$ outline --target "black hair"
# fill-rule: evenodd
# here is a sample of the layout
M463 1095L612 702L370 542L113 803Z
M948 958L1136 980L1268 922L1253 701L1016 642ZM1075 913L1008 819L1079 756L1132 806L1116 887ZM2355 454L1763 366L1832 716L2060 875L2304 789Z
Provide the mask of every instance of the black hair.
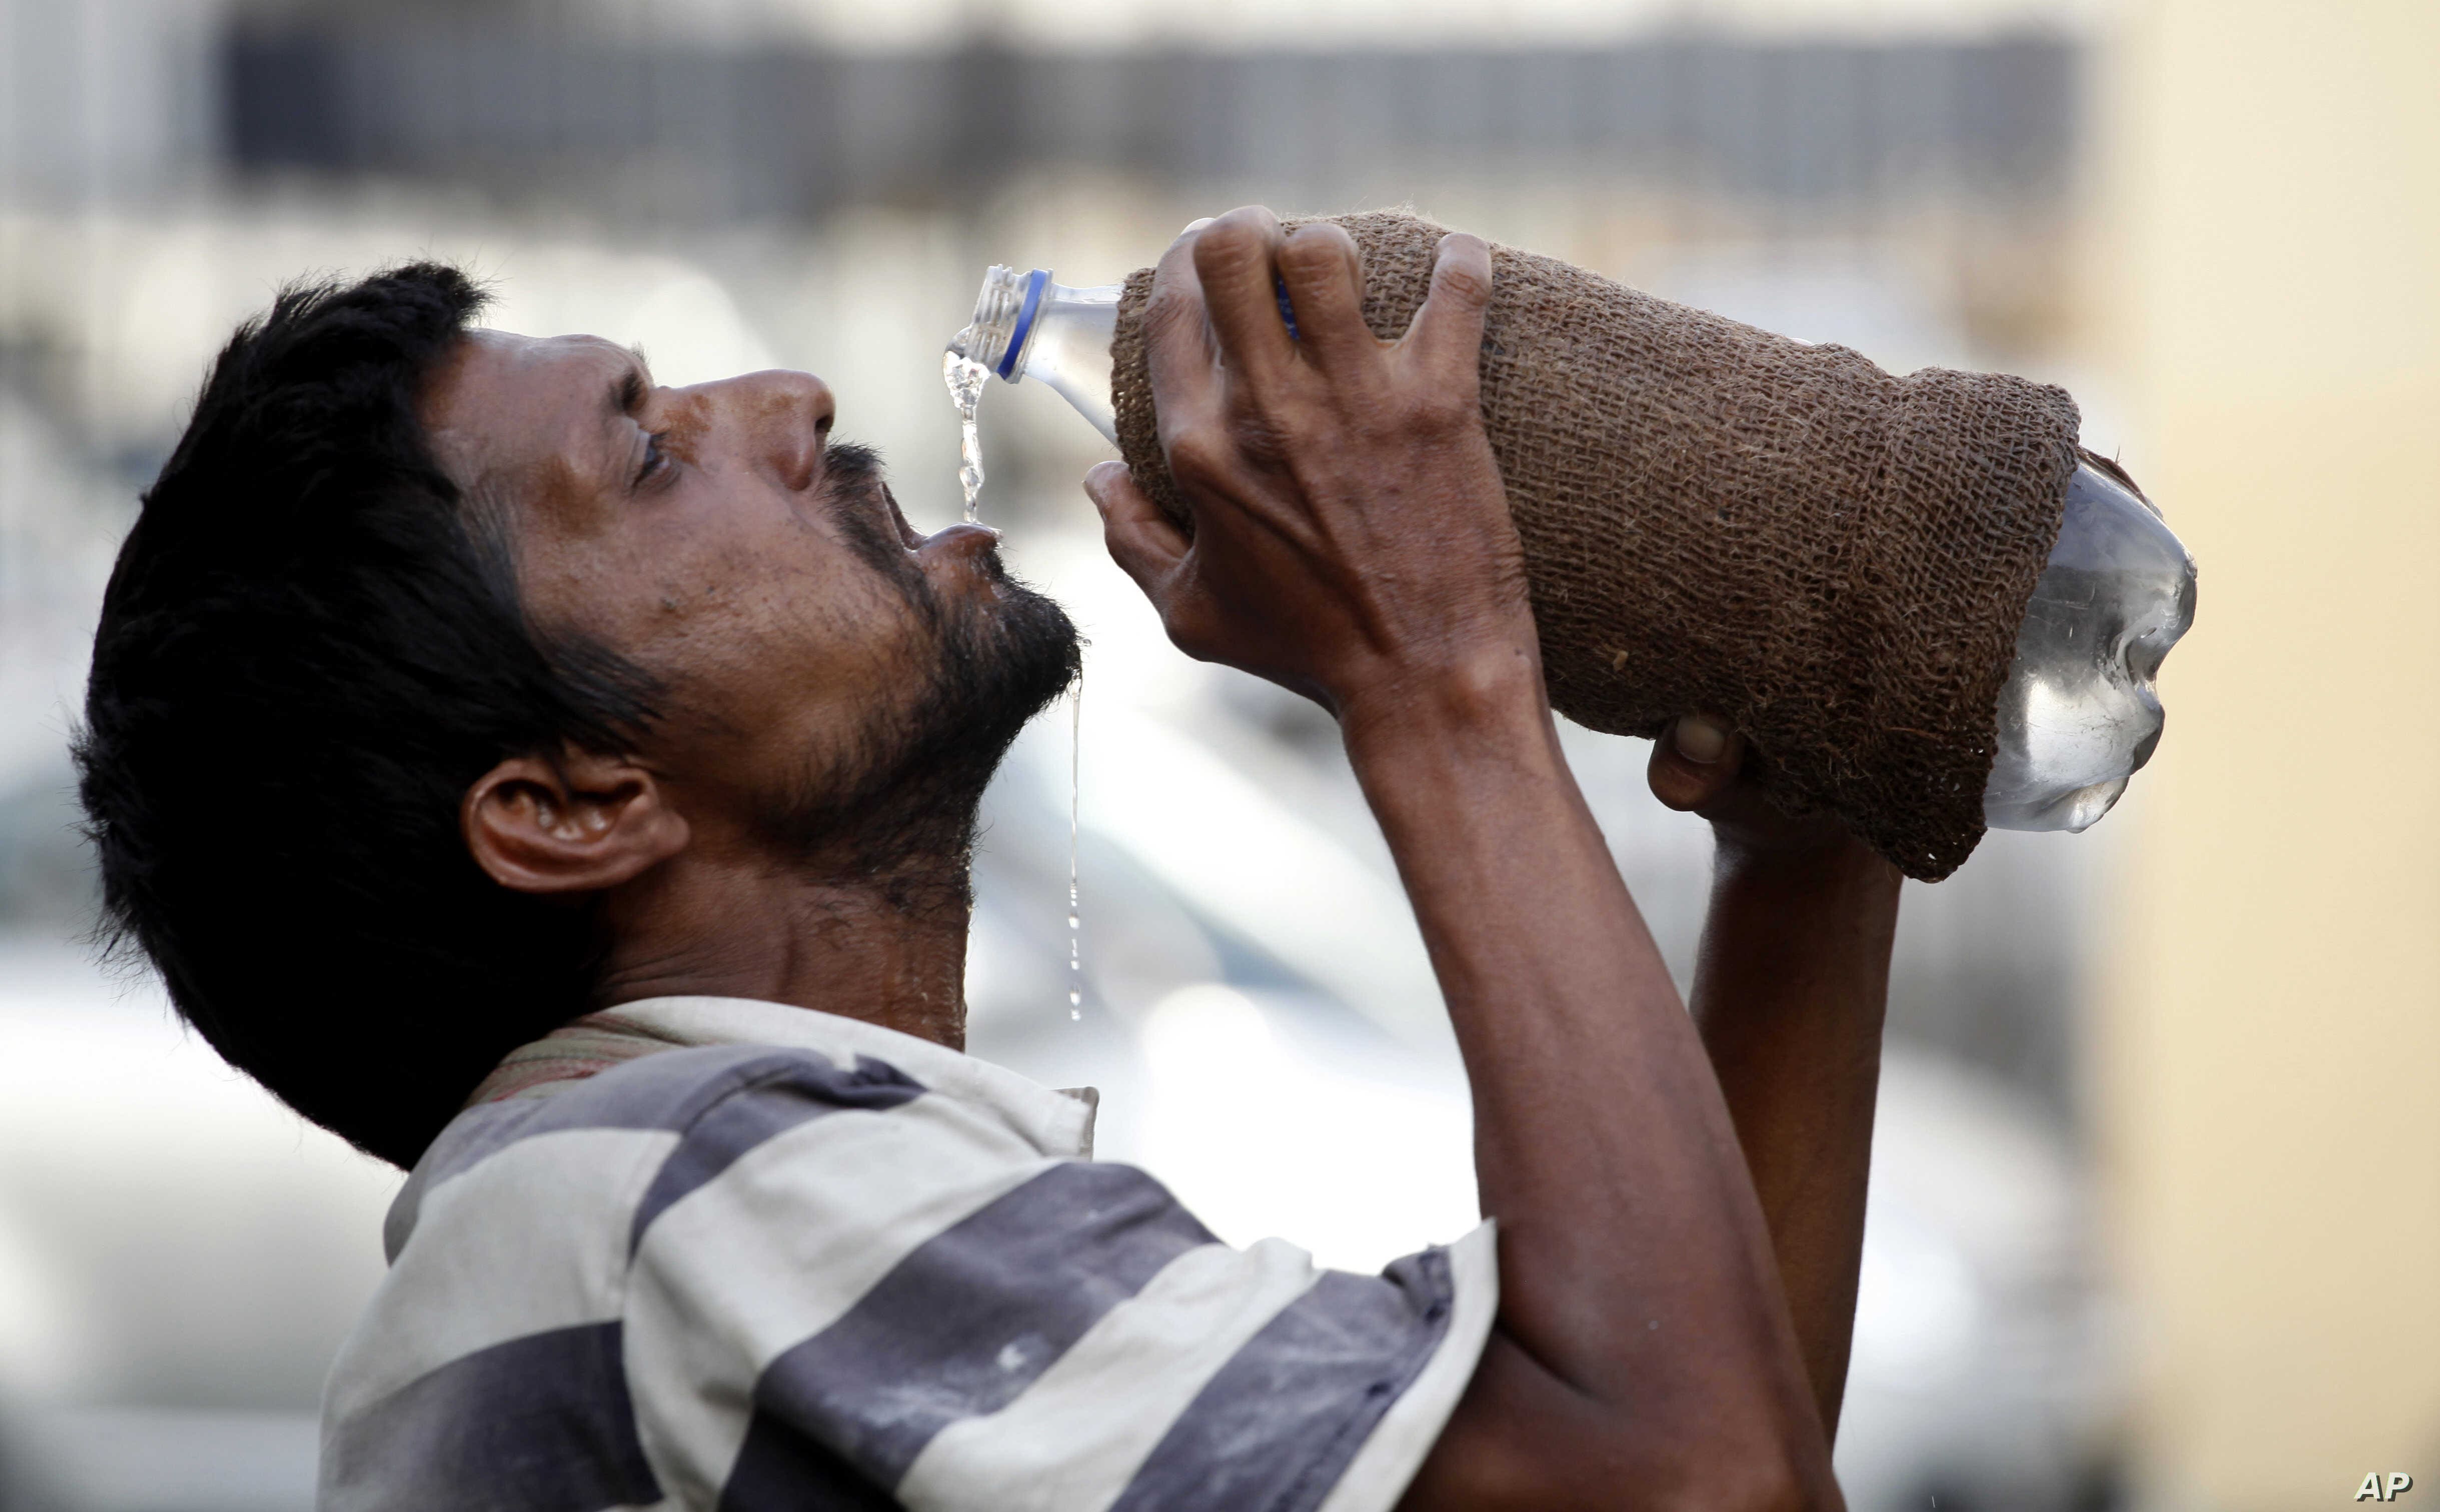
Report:
M462 794L505 757L628 749L653 721L653 680L604 647L537 630L521 611L505 525L470 502L436 462L417 415L418 397L484 299L457 269L417 262L355 282L291 285L265 315L242 327L213 366L186 433L144 500L107 585L77 754L89 835L99 853L108 944L150 958L179 1011L219 1052L304 1115L381 1158L408 1166L504 1053L584 1012L601 953L590 909L504 890L475 866L458 830Z

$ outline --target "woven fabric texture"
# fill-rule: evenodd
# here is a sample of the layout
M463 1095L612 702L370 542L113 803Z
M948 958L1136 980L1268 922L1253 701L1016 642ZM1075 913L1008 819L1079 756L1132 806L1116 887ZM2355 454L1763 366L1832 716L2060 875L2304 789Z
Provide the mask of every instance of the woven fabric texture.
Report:
M2066 486L2077 459L2078 410L2064 390L2006 376L1929 369L1895 377L1847 348L1802 343L1649 296L1558 261L1495 245L1495 284L1480 365L1484 416L1524 550L1552 703L1565 715L1600 731L1656 737L1679 714L1699 711L1731 719L1762 754L1772 801L1792 813L1830 808L1911 877L1937 881L1965 861L1982 834L1982 798L1994 760L1997 706L2022 616L2061 525ZM1337 216L1363 254L1366 322L1384 340L1402 334L1424 299L1443 228L1401 212ZM1114 396L1121 451L1140 487L1181 520L1187 517L1159 449L1140 317L1153 277L1147 268L1128 279L1115 340Z

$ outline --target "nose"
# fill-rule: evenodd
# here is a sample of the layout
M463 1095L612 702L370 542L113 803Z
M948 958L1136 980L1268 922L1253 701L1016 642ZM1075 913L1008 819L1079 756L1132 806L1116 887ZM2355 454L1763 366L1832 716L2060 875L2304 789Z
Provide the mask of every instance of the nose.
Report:
M801 371L776 369L743 375L719 384L725 407L737 419L752 452L790 491L805 491L816 483L836 408L833 392L821 379Z

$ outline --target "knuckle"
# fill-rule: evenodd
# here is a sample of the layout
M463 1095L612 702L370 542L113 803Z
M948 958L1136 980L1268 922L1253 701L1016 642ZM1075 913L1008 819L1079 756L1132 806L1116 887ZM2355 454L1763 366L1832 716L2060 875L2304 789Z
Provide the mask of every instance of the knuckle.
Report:
M1283 275L1292 271L1305 277L1323 276L1358 262L1359 255L1352 237L1341 227L1326 222L1302 225L1287 232L1278 256Z
M1263 250L1270 230L1267 211L1241 208L1222 217L1199 233L1194 244L1194 256L1199 267L1215 261L1238 260Z
M1151 338L1157 341L1174 339L1182 329L1201 327L1204 307L1199 297L1173 283L1156 289L1147 300L1142 315L1143 324Z
M1480 411L1475 383L1451 381L1428 386L1413 400L1412 416L1415 428L1435 436L1462 435L1481 427Z
M1233 449L1239 456L1257 462L1274 462L1285 457L1292 447L1290 429L1282 417L1266 405L1248 407L1232 416L1229 428Z
M1103 537L1104 547L1113 561L1130 575L1142 582L1146 555L1133 525L1114 518L1104 521Z
M1218 658L1220 644L1212 618L1199 599L1183 603L1173 603L1163 619L1164 628L1173 645L1182 653L1198 661L1211 661Z
M1442 261L1435 272L1434 280L1438 289L1458 303L1468 307L1487 305L1492 292L1492 281L1487 269L1479 268L1468 261L1450 260Z
M1230 476L1230 449L1227 442L1203 427L1185 430L1167 440L1165 448L1172 477L1182 488L1194 489L1213 487Z

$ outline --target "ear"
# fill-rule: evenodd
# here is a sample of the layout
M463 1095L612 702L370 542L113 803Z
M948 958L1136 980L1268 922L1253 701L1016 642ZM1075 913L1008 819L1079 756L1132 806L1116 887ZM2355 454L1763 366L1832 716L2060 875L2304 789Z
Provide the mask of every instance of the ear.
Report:
M655 774L630 761L570 750L555 762L527 755L505 760L471 785L461 804L461 831L475 861L495 882L513 891L533 893L583 893L615 888L682 851L690 840L690 826L669 804Z

